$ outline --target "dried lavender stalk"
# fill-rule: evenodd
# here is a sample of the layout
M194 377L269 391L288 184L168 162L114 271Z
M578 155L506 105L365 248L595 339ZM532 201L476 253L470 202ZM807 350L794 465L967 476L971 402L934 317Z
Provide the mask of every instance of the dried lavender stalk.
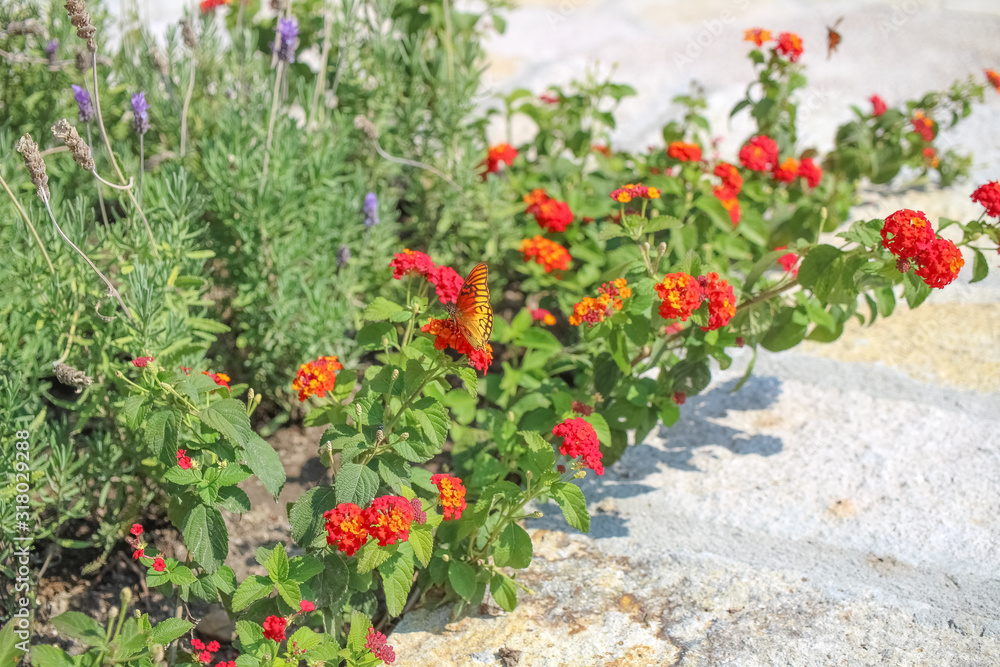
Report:
M65 6L72 24L77 30L78 37L86 41L88 50L92 53L96 52L97 48L95 37L96 29L92 22L86 7L84 0L66 0Z
M75 127L70 124L65 118L56 123L51 129L55 137L63 141L70 150L74 160L84 169L92 172L95 168L95 164L90 147L81 137Z
M44 201L48 201L51 195L48 185L48 180L44 161L40 154L38 144L31 138L30 134L24 134L15 146L16 150L21 153L39 197Z

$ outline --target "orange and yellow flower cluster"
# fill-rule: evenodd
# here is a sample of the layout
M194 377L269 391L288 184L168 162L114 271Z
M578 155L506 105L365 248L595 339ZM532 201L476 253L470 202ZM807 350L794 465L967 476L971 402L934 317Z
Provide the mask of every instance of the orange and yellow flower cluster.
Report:
M527 205L526 213L534 216L540 227L550 232L562 232L573 220L573 214L566 202L550 198L544 189L535 189L529 194L524 196L524 201Z
M715 330L727 324L735 314L736 297L731 285L714 272L696 278L688 274L678 272L667 274L662 282L656 285L656 291L661 300L659 312L664 319L677 319L684 321L705 302L708 307L708 325L700 327L705 331Z
M934 139L935 133L935 124L934 120L926 116L921 110L916 111L911 119L911 123L913 127L913 131L917 133L924 142L930 142Z
M964 263L961 252L953 242L937 236L928 220L923 212L906 209L902 209L887 217L881 231L882 245L899 259L896 266L903 272L908 271L912 261L917 265L916 275L932 288L942 288L952 282L957 276Z
M414 507L406 498L399 496L383 496L374 499L369 507L364 509L353 503L342 503L323 513L328 544L333 545L348 556L352 556L367 542L369 537L375 538L380 547L407 541L415 515Z
M1000 73L992 69L985 69L984 72L990 85L994 87L1000 93Z
M787 58L789 62L796 63L803 53L803 42L800 36L794 33L784 32L778 35L774 49L774 52ZM744 31L744 41L752 42L756 47L761 47L767 42L772 41L772 33L768 30L760 28L753 28Z
M632 293L625 278L619 278L612 282L603 284L598 290L597 298L586 297L574 306L573 314L569 318L569 323L574 326L586 323L592 326L603 321L608 317L621 310L623 306L623 299L630 297Z
M420 328L422 332L435 336L434 347L439 350L450 348L458 353L467 355L470 365L480 371L485 372L493 362L493 351L491 346L488 342L483 349L475 349L458 328L453 319L449 318L440 319L432 318Z
M313 396L323 398L327 392L332 392L335 387L336 379L336 373L344 368L336 356L323 356L315 360L302 364L292 385L293 390L298 391L299 400L304 401Z
M702 148L697 144L680 141L676 141L669 144L667 151L667 156L682 162L700 162L702 158Z
M742 165L751 171L764 172L770 171L774 179L783 183L793 183L798 176L804 178L808 187L813 188L820 184L822 176L822 169L809 157L804 157L800 160L793 157L788 157L783 161L779 161L779 150L776 142L765 135L758 135L749 140L741 149L739 153L739 158Z
M445 520L454 519L460 519L463 511L468 507L465 499L466 489L459 478L445 474L436 474L431 477L431 482L438 487L442 509L442 513Z
M531 239L524 239L521 244L520 249L526 262L533 260L543 267L546 272L567 270L572 259L568 250L561 245L542 236L536 236Z
M548 326L554 326L556 323L556 318L551 312L545 309L539 308L531 311L531 314L533 321L540 322Z
M622 187L617 189L610 193L610 197L614 200L620 203L628 203L635 199L641 198L646 199L656 199L660 198L661 194L657 188L645 186L640 183L636 184L627 184Z
M506 143L502 143L489 147L487 157L481 165L487 167L482 175L484 181L489 173L496 173L502 170L506 166L512 165L518 154L516 148Z

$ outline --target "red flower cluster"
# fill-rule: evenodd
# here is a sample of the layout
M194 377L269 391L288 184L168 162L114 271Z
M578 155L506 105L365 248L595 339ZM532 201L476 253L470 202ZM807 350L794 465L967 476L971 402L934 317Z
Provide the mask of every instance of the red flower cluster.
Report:
M794 33L785 32L779 34L777 40L778 44L776 48L776 52L787 57L790 63L794 63L798 61L803 52L803 43L801 37Z
M420 328L422 332L435 336L435 348L441 350L449 347L458 353L467 355L471 366L480 371L485 372L489 368L493 361L491 344L487 343L484 349L475 349L458 328L453 319L449 318L441 319L432 318Z
M664 319L679 319L684 322L704 302L708 302L709 325L701 327L703 331L715 330L727 324L735 314L735 295L732 287L715 272L696 278L687 274L678 272L669 274L655 288L661 300L659 312ZM675 333L681 329L672 330L668 326L667 333Z
M150 362L154 361L154 357L147 356L145 357L138 357L132 361L133 365L138 368L145 368Z
M448 266L435 264L429 255L422 252L406 249L401 253L397 253L389 264L393 271L393 278L398 280L411 275L419 275L424 277L435 286L436 292L440 302L444 304L456 302L464 280L455 270Z
M584 465L594 471L598 475L603 475L602 454L599 441L594 427L582 418L578 417L565 420L553 428L553 436L565 438L559 449L562 455L574 458L580 457Z
M206 645L202 640L196 638L191 640L191 646L197 653L198 660L203 664L209 664L212 659L212 655L220 650L220 644L213 640ZM227 663L220 662L219 665L223 665Z
M693 311L699 307L702 301L702 295L697 279L687 274L679 272L667 274L662 282L654 286L661 300L659 312L664 319L679 319L685 322Z
M327 533L327 544L334 545L348 556L354 555L367 541L369 536L374 537L380 546L387 546L408 540L410 528L414 518L414 508L407 499L399 496L382 496L373 500L366 510L353 503L341 503L335 508L324 512L325 526Z
M591 150L600 154L606 157L610 157L612 154L610 147L604 144L591 144Z
M548 310L539 308L531 311L532 321L541 322L546 325L551 326L556 325L556 317Z
M496 173L503 169L505 165L510 166L518 155L518 151L512 146L506 143L501 143L496 145L489 147L487 157L482 164L486 166L486 171L482 174L484 181L488 173Z
M925 147L922 151L925 166L932 168L938 168L940 161L938 153L936 149L932 147Z
M560 102L560 96L552 92L547 92L539 95L539 100L544 103L549 104L556 104Z
M573 220L573 213L565 202L550 198L543 189L535 189L529 194L524 196L524 201L527 205L526 214L533 215L540 227L550 232L562 232Z
M918 267L915 273L931 288L942 288L954 280L964 264L964 260L958 248L949 240L938 237L923 212L904 209L896 212L886 218L881 233L883 246L901 260L898 264L901 270L908 270L910 260L914 260Z
M925 116L923 112L918 110L914 114L911 120L914 132L918 134L924 142L931 142L935 134L935 123L932 119Z
M142 525L138 523L134 523L130 529L130 534L137 537L143 534L143 529Z
M228 388L230 387L228 383L230 382L231 378L227 374L223 373L211 373L208 371L202 371L202 374L210 377L214 381L216 385Z
M799 176L799 161L792 157L789 157L779 164L775 164L772 174L775 180L784 183L791 183Z
M392 664L396 657L392 646L387 645L387 637L382 633L377 631L371 626L367 632L365 647L367 649L380 660L387 664Z
M616 311L620 311L623 306L623 299L631 296L632 292L624 278L619 278L610 283L603 284L598 290L597 298L586 297L580 302L575 304L573 313L569 318L569 323L575 327L585 322L592 326L597 323L602 322Z
M986 208L986 214L995 218L1000 218L1000 182L996 181L992 181L981 186L976 189L971 196L972 201L976 202L982 205Z
M463 511L468 507L465 499L466 490L460 478L444 474L436 474L431 477L431 482L437 486L439 491L444 520L455 519L460 519Z
M156 557L154 560L153 569L157 572L163 572L165 569L165 560L161 557Z
M652 199L656 199L660 198L661 194L657 188L653 187L644 186L640 183L636 184L627 184L622 187L615 190L609 195L612 199L620 203L627 203L637 198Z
M668 145L667 153L669 157L684 162L700 162L702 158L702 149L698 144L675 141Z
M872 105L872 117L879 117L887 111L887 106L884 100L876 94L870 97L870 101Z
M744 31L744 41L753 42L757 47L761 47L763 43L772 40L772 35L770 31L760 28L753 28Z
M202 13L206 13L219 7L222 6L228 5L230 0L202 0L200 3L200 9Z
M292 389L298 391L299 402L307 400L311 396L325 397L326 392L334 391L336 380L336 373L344 368L336 356L324 356L301 365L298 371L296 379L292 382Z
M822 177L822 168L813 161L812 158L802 158L798 167L798 174L807 181L806 183L809 188L814 188L819 185Z
M764 135L759 135L752 138L741 149L739 153L739 160L744 167L753 171L763 172L771 170L778 162L778 146L774 140Z
M556 270L560 271L565 270L569 267L572 257L567 249L561 245L542 236L536 236L531 239L524 239L521 244L520 249L526 262L533 258L536 263L542 266L548 274Z
M176 453L177 462L180 468L187 470L192 467L192 459L186 455L186 449L178 449Z
M286 618L272 615L266 618L262 625L263 629L263 634L265 638L278 642L282 641L286 638L285 631L288 622Z
M799 259L798 255L790 252L782 256L778 260L778 262L786 273L790 273L794 276L797 276L798 272L797 264ZM775 250L780 250L787 249L787 246L780 246L775 248Z
M713 193L720 201L729 214L734 227L740 222L741 212L737 196L742 190L743 179L734 165L726 162L721 162L714 168L714 174L721 178L721 184L713 188Z
M704 276L700 276L698 280L704 300L708 302L708 310L709 316L708 325L700 327L704 331L716 330L729 323L735 313L736 298L732 287L714 271Z
M984 72L989 83L991 85L1000 93L1000 73L992 69L985 69Z

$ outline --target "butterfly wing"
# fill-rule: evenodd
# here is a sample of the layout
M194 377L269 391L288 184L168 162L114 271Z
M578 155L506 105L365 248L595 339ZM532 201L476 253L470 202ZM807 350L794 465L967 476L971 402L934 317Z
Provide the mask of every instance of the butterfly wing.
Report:
M493 329L493 311L490 302L490 294L487 281L488 271L486 263L479 263L472 269L461 288L454 311L454 320L461 332L475 349L480 350L484 349L488 343Z
M840 17L832 26L827 26L828 34L828 54L827 58L829 59L840 44L842 37L838 30L840 24L843 20L844 17Z

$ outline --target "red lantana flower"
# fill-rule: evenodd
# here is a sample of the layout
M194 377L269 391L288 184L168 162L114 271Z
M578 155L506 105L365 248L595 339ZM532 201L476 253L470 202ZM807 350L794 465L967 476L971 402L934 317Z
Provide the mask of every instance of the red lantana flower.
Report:
M753 28L744 31L744 41L753 42L757 47L761 47L763 43L772 40L772 35L770 31L760 28Z
M540 227L550 232L562 232L573 220L573 213L565 202L550 198L543 189L535 189L529 194L524 196L524 201L527 205L526 214L533 215Z
M371 627L370 627L366 636L365 648L382 661L387 664L392 664L395 660L395 654L392 646L387 645L387 636Z
M145 557L144 550L143 546L138 548L136 548L132 555L133 559L138 560L141 558Z
M489 146L487 158L483 163L486 167L483 177L484 181L488 173L497 173L506 166L510 166L518 155L518 151L512 146L506 143L501 143L490 147Z
M702 149L698 144L676 141L668 145L667 153L669 157L684 162L700 162L702 158Z
M622 187L615 190L609 195L612 199L620 203L627 203L637 198L654 199L660 198L661 194L658 188L646 186L639 184L627 184Z
M777 39L778 43L776 48L776 52L787 57L790 63L794 63L798 61L803 52L803 43L801 37L794 33L785 32L779 34Z
M442 508L442 513L445 520L453 519L458 520L467 506L465 498L466 490L460 478L444 474L432 475L431 482L438 487Z
M228 5L230 0L202 0L200 3L200 10L202 13L206 13L215 9L222 6Z
M378 541L379 546L387 546L408 540L410 528L414 517L413 509L408 500L400 496L383 496L373 500L371 506L362 512L368 527L368 533Z
M870 101L872 105L872 117L879 117L887 111L887 106L884 100L876 94L870 97Z
M918 134L924 142L931 142L935 134L935 122L921 111L917 110L914 114L911 120L914 132Z
M344 368L336 356L324 356L301 365L298 371L296 379L292 382L292 389L298 391L299 400L304 401L313 396L324 398L326 393L334 391L336 380L336 373Z
M599 440L594 427L581 417L566 420L552 428L553 436L565 438L559 449L560 453L571 458L580 458L586 467L591 469L598 475L604 474Z
M556 317L548 310L539 308L531 311L532 321L541 322L546 325L551 326L556 325Z
M814 188L818 186L822 178L822 168L818 165L810 158L802 158L798 167L798 175L806 180L806 183L809 188Z
M441 304L456 303L462 287L464 283L464 279L451 267L442 265L434 268L429 271L427 275L428 280L435 286L437 295Z
M738 198L731 190L724 186L716 186L713 190L713 194L717 197L722 205L729 214L733 227L737 226L741 218L741 210Z
M882 245L894 255L902 259L911 259L930 249L936 237L933 228L923 212L903 208L887 217L881 231Z
M314 611L316 610L315 604L310 601L306 600L302 600L300 603L300 613L306 613Z
M775 180L785 183L789 183L795 180L799 174L799 161L791 156L779 164L776 164L773 169L773 176Z
M575 304L573 313L569 318L569 324L576 326L586 322L591 326L598 323L602 322L616 311L620 311L623 306L623 299L631 296L632 292L624 278L619 278L612 282L603 284L598 290L597 298L586 297L580 302Z
M451 318L439 319L432 318L420 328L422 332L435 336L435 348L441 350L449 347L458 353L467 355L470 365L483 373L491 366L493 359L491 345L487 343L484 349L475 349L460 331Z
M971 196L972 201L980 204L985 207L987 216L996 218L1000 218L1000 182L996 181L992 181L981 186L976 189Z
M154 357L148 356L143 357L139 357L131 361L136 368L145 368L150 362L154 361Z
M964 259L956 245L951 240L940 238L935 238L930 247L920 253L917 258L919 266L916 273L928 286L940 289L954 281L964 264Z
M130 533L134 536L138 537L143 533L143 529L142 525L138 523L134 523L130 529Z
M549 104L555 104L559 103L560 97L556 94L551 92L547 92L539 95L539 100L544 103Z
M728 198L733 198L742 191L743 179L734 165L726 162L719 162L714 169L714 174L720 178L722 182L719 188L723 189L728 196L722 196L718 193L715 195L721 199Z
M797 276L798 272L797 264L799 259L798 255L790 252L782 256L778 259L778 262L782 267L785 272L790 273L794 276ZM787 249L787 246L780 246L775 248L775 250L782 250Z
M186 449L178 449L176 453L177 462L179 467L186 470L192 468L192 459L188 456L186 456Z
M214 381L216 385L228 388L230 387L229 383L231 379L227 374L223 373L212 373L208 371L202 371L202 374L210 377Z
M729 323L735 313L736 298L732 286L725 280L719 277L717 273L713 272L704 276L700 276L698 280L703 296L708 303L708 310L709 316L708 325L700 327L704 331L716 330Z
M352 503L341 503L336 508L324 512L323 516L326 521L327 541L328 545L336 545L339 550L348 556L352 556L364 545L368 538L368 524L360 507Z
M744 167L753 171L763 172L771 170L773 166L777 164L778 156L778 146L774 140L764 135L752 137L741 149L739 153L739 160Z
M417 275L426 276L436 266L428 255L419 251L412 251L408 249L404 249L403 253L397 253L388 265L393 269L393 278L398 280L408 275Z
M531 239L524 239L521 244L520 249L526 262L533 260L544 268L545 272L562 271L568 269L572 258L568 250L559 244L542 236L536 236Z
M273 615L266 618L262 625L263 629L263 634L265 638L278 642L286 640L285 631L287 624L287 619Z
M163 572L165 569L165 560L161 557L155 557L153 565L153 569L157 572Z
M925 147L922 151L925 166L932 168L937 168L941 162L937 150L932 147Z
M696 279L690 275L681 272L666 274L663 281L655 286L656 291L661 300L659 312L664 319L679 319L684 322L690 317L691 313L700 306L702 299L701 289Z

